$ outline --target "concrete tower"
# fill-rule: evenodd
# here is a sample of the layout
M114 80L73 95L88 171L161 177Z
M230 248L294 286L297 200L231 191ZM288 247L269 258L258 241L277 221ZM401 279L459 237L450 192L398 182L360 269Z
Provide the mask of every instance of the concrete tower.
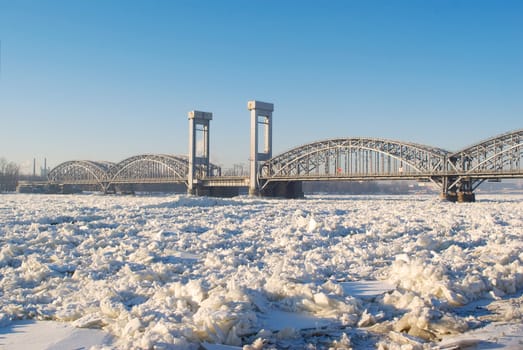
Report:
M209 155L210 145L209 140L210 122L212 119L212 113L199 111L191 111L188 113L189 127L189 152L188 187L187 189L189 194L195 194L195 185L197 187L198 177L206 176L210 176L210 159ZM202 144L198 145L198 132L202 132L201 143Z
M259 167L259 162L267 160L272 157L272 113L274 109L274 105L271 103L262 102L253 100L248 102L247 106L251 113L251 135L250 158L250 176L249 195L258 195L259 193L258 173ZM260 140L260 131L262 131L263 135ZM260 145L260 141L264 141L262 145Z

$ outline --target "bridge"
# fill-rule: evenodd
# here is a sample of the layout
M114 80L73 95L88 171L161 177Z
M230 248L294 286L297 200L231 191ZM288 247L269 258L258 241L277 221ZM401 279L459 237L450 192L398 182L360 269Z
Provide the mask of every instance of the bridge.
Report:
M187 157L163 154L146 154L130 157L118 163L90 161L68 161L61 164L50 171L48 175L48 181L53 184L80 185L91 185L105 192L115 185L129 184L184 183L188 175L188 161ZM220 168L211 163L211 174L215 176L219 174ZM201 177L202 170L198 168L198 176Z
M210 162L209 136L212 112L189 111L189 155L146 154L134 156L117 163L94 161L71 161L65 162L52 169L48 175L48 184L56 186L80 186L99 189L104 192L116 191L119 186L138 184L160 184L176 183L186 187L188 193L196 195L234 195L242 188L248 189L250 195L272 196L294 198L303 196L302 185L303 181L358 181L381 180L407 180L428 181L438 187L443 198L453 201L475 201L474 191L486 180L498 181L509 178L523 178L523 129L505 133L480 142L456 152L451 152L440 148L413 143L376 138L339 138L313 142L297 147L272 157L272 104L258 101L248 101L251 120L251 139L249 176L224 176L220 167Z

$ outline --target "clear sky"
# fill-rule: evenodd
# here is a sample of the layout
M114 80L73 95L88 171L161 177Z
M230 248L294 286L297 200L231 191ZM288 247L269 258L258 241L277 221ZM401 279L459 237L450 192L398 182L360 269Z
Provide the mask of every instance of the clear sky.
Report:
M40 164L45 156L51 168L66 160L80 159L118 161L137 154L152 153L186 154L188 139L187 113L193 109L214 112L211 124L211 160L226 167L249 161L249 113L246 106L248 100L255 99L275 103L273 142L275 155L298 145L327 138L360 136L386 138L420 143L456 150L491 136L523 127L523 0L419 0L415 1L369 0L292 1L274 0L231 1L107 0L0 0L0 157L19 163L29 173L35 156Z

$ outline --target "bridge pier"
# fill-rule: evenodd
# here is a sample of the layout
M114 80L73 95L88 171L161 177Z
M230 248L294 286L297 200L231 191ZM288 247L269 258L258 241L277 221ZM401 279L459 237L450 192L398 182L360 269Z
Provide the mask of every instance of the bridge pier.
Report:
M474 188L473 187L473 180L469 178L464 178L460 180L459 184L459 188L457 192L457 201L461 203L466 202L475 202L475 195L473 192Z
M475 194L472 192L466 192L460 191L458 192L450 191L446 193L442 192L439 198L452 202L464 203L471 202L475 202Z
M440 196L443 199L452 202L464 203L469 202L475 202L474 188L472 179L468 178L444 177L442 180L442 188L443 190Z
M474 202L475 202L475 194L472 192L458 192L457 196L457 200L459 203Z
M453 191L442 191L440 194L440 198L443 200L451 202L456 202L457 200L457 193Z

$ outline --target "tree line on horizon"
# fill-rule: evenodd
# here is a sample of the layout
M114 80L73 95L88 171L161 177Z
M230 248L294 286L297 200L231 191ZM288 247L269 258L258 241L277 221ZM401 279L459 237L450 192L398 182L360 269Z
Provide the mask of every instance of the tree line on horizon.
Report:
M0 192L9 192L16 191L19 179L19 167L15 162L10 162L3 158L0 158Z

